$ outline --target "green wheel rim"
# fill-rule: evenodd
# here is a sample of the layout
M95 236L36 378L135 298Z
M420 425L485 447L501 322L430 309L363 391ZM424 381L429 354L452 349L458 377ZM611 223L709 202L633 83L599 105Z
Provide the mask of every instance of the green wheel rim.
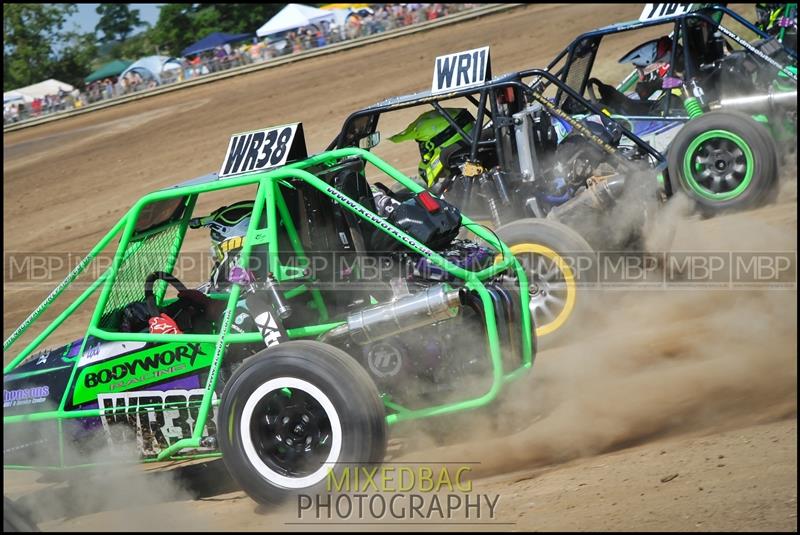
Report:
M754 155L748 144L740 136L725 130L711 130L700 135L691 142L684 156L683 165L683 172L686 182L693 192L706 199L721 201L729 200L737 197L747 190L752 180L754 164Z

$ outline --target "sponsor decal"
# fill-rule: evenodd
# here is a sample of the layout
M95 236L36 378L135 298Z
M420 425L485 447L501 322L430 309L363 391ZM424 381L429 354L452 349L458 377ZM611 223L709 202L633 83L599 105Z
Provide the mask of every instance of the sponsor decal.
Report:
M91 364L106 360L113 357L140 350L145 347L146 342L104 342L106 343L92 345L85 350L78 363L78 367L82 367Z
M97 397L99 408L108 411L100 418L109 446L128 445L134 443L140 455L144 457L154 456L180 439L192 437L204 393L204 389L172 389L164 391L131 391L123 393L102 394ZM217 410L212 404L213 410L203 431L204 436L215 435ZM207 451L212 448L201 447L197 449ZM215 392L211 401L217 400Z
M224 253L239 249L243 247L244 236L237 236L228 239L224 241L220 244L220 250Z
M195 371L208 366L212 357L210 350L213 344L193 343L171 343L158 346L146 351L141 351L116 358L109 362L101 362L85 368L80 372L73 397L73 404L77 405L94 399L100 394L110 392L121 392Z
M267 348L280 344L282 336L277 323L271 312L265 311L255 317L255 322L260 331Z
M734 40L740 45L754 54L764 61L768 63L793 80L797 83L797 77L795 73L766 54L732 31L720 24L719 23L718 29L727 36Z
M383 343L378 343L371 348L368 355L368 366L375 376L382 378L395 376L400 370L402 366L402 355L398 349L389 344Z
M643 10L639 18L639 21L651 21L684 14L693 10L693 4L679 3L648 4L648 2Z
M4 445L4 456L11 454L39 445L45 444L49 442L49 439L43 438L34 441L16 445L6 448Z
M223 163L218 175L220 179L251 172L266 170L284 165L288 161L293 161L307 158L307 152L301 123L294 123L260 130L236 134L231 137L229 143Z
M489 46L437 57L435 61L431 93L436 94L482 84L491 77Z
M28 405L42 403L47 399L50 393L50 386L33 386L33 387L11 390L4 389L4 408L8 408L23 405Z
M51 351L52 350L49 349L42 351L39 355L36 361L37 366L48 363L47 362Z

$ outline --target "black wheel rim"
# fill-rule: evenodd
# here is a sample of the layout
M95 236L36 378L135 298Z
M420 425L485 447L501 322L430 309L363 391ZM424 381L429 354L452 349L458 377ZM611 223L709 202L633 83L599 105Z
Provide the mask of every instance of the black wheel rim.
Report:
M315 398L304 391L296 388L283 388L269 393L259 401L254 410L250 424L250 432L255 450L259 457L270 469L283 476L297 478L308 476L318 470L330 454L332 433L330 421L323 407Z
M712 137L701 144L693 155L694 165L694 177L698 184L712 194L718 195L733 192L744 183L747 173L747 158L742 149L735 143L728 139L720 137Z

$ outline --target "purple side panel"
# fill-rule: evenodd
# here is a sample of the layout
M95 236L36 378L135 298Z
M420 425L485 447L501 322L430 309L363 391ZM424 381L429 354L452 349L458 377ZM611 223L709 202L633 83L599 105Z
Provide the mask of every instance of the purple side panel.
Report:
M199 374L195 374L155 385L151 385L138 391L156 391L179 390L190 390L202 387ZM101 426L101 422L99 417L88 417L75 419L81 424L81 428L85 430L94 430ZM95 409L99 408L98 403L95 401L78 406L76 410Z

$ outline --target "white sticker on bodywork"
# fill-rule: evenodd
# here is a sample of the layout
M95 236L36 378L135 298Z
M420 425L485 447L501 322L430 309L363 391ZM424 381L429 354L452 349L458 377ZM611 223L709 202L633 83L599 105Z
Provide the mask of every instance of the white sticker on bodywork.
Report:
M143 348L147 344L144 342L129 342L107 342L86 348L78 363L78 367L80 367L102 361L117 356L132 352Z
M693 4L677 3L671 3L649 4L648 2L639 18L640 21L652 21L673 16L680 15L690 12L693 8Z

